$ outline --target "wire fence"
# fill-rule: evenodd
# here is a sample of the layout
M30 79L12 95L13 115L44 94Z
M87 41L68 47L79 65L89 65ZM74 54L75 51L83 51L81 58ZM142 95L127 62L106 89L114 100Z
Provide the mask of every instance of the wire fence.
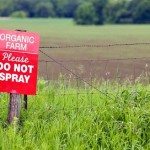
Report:
M72 48L79 49L85 47L91 48L91 47L99 49L100 48L107 48L125 46L127 47L132 46L148 46L150 49L150 43L126 43L124 44L119 44L97 45L77 45L55 46L46 46L48 47L40 46L40 55L44 56L39 58L39 77L38 82L37 95L29 97L30 102L29 109L33 108L35 102L44 98L47 103L45 105L45 111L51 110L66 111L76 110L77 111L85 109L91 110L96 108L100 108L103 103L111 103L111 100L121 100L126 88L131 88L130 95L138 95L142 89L139 87L139 83L148 86L150 83L150 56L140 57L111 58L91 59L77 59L79 60L71 59L58 60L50 55L47 50L53 49L57 49ZM0 109L5 109L8 105L7 100ZM150 96L150 91L147 87L146 94ZM0 96L4 96L3 94ZM9 97L6 98L9 99Z
M48 80L53 80L58 79L60 73L64 75L69 78L70 75L73 75L74 77L81 78L80 80L82 80L88 78L94 78L98 80L101 79L121 79L130 78L134 80L138 77L144 74L148 75L149 69L150 57L146 56L147 57L131 57L119 58L115 58L87 59L80 59L74 60L76 59L58 60L56 59L51 56L46 52L42 49L50 49L57 48L54 46L48 47L41 47L40 52L44 57L45 55L45 59L40 58L39 63L39 75L47 79ZM142 45L149 45L150 43L132 43L128 44L122 44L102 45L90 45L90 47L97 47L95 48L104 47L125 46ZM65 46L68 48L75 48L79 49L83 47L89 47L89 45L80 45L76 46ZM60 49L66 47L64 46L62 46L56 47Z
M137 46L141 45L143 47L147 45L149 49L150 43L126 43L124 44L118 44L96 45L72 45L54 46L40 47L40 53L45 56L46 60L40 59L39 63L42 69L39 73L41 75L43 82L48 87L44 90L47 94L47 99L52 102L50 105L51 109L58 110L71 110L88 109L99 108L101 101L107 102L116 99L120 100L122 95L120 93L124 94L124 91L127 87L130 88L132 84L131 94L137 95L141 89L138 87L138 83L143 84L147 87L150 83L150 58L148 55L144 57L135 57L117 58L85 59L76 59L58 60L48 54L45 50L50 49L56 49L73 48L77 49L84 48L98 48L125 47ZM41 90L39 87L37 96L46 95L41 92ZM147 88L147 93L150 94L150 92Z

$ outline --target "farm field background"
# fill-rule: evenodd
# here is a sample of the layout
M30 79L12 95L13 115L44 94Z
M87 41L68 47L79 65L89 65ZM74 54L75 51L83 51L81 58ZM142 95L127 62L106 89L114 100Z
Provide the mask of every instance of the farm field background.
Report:
M40 52L39 63L39 77L37 90L37 95L28 97L28 111L21 109L20 122L16 117L13 123L9 126L6 121L8 112L9 94L0 93L0 150L79 150L150 150L150 84L149 69L150 45L146 44L144 45L102 47L91 47L69 48L52 48L40 49L49 56L55 59L72 71L91 84L91 86L77 78L67 71L61 66ZM116 25L94 26L76 26L71 19L9 19L5 18L0 20L0 29L21 29L33 32L38 32L41 36L41 47L50 46L85 45L103 45L129 43L148 43L150 35L150 25ZM126 78L121 81L120 78ZM99 80L101 78L105 79Z
M51 46L84 45L103 45L118 44L141 43L148 43L150 35L150 25L115 25L93 26L76 26L72 19L2 19L0 25L0 29L21 29L33 32L38 32L41 37L41 47L46 46ZM40 49L52 57L57 60L62 61L61 63L71 69L75 72L83 77L90 77L91 73L93 78L104 77L106 72L110 72L111 79L113 78L119 69L121 76L125 77L133 75L133 69L135 75L138 76L142 73L145 68L145 64L149 65L149 59L144 59L136 60L127 58L137 58L150 57L149 49L149 45L137 45L131 46L123 45L125 46L99 47L90 47L72 48ZM51 62L47 64L47 70L46 67L46 62L39 62L39 75L50 78L54 78L59 75L59 72L64 72L62 73L67 74L66 70L65 70L55 63ZM40 61L53 61L47 57L40 53ZM128 60L111 60L107 61L107 59L127 59ZM94 61L87 61L89 60L96 60ZM47 74L47 76L44 75Z

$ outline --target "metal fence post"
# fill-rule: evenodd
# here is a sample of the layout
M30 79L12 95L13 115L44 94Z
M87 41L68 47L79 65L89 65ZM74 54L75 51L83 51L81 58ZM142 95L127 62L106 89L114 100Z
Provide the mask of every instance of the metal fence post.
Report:
M28 105L27 100L28 100L27 97L28 99L27 95L24 95L24 109L27 110L27 103Z

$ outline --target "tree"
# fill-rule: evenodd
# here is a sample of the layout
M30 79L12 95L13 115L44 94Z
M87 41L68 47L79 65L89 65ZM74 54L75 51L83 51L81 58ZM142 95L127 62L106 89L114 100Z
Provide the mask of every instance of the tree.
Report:
M98 18L96 22L94 23L96 24L100 24L98 25L103 24L104 24L105 19L104 16L104 12L106 5L108 2L107 0L91 0L92 3L95 9L97 17Z
M142 0L144 1L138 0L132 0L129 6L129 8L133 10L132 13L134 23L150 23L150 1L148 0Z
M110 23L150 23L150 0L41 0L0 0L0 16L11 16L9 15L17 16L21 15L22 16L26 15L29 17L65 17L74 18L75 22L79 24L104 24L105 22Z
M111 23L131 23L133 22L132 13L130 9L128 9L129 1L123 0L121 1L109 1L107 5L105 10L105 14L106 22Z
M23 11L27 13L29 17L34 17L34 7L37 0L31 0L33 1L29 0L14 0L14 12L19 11Z
M54 17L55 14L53 9L53 5L49 2L45 3L46 2L41 2L37 4L35 8L35 16L38 17Z
M106 8L105 14L106 14L105 18L107 18L107 22L112 23L150 23L150 4L149 0L120 0L116 1L110 0Z
M74 17L75 12L79 4L79 0L56 0L56 13L58 17L71 17L69 18Z
M0 0L0 16L6 16L4 17L8 16L13 12L14 8L14 3L15 5L14 1L2 0Z
M107 2L107 0L89 0L89 2L86 2L79 6L76 12L76 15L75 20L77 24L98 24L96 25L104 24L105 19L104 16L104 12Z
M75 18L75 22L78 24L86 25L95 24L97 21L98 20L95 9L92 3L90 2L86 2L79 6L76 12Z
M10 17L17 18L24 18L28 17L28 16L27 12L23 11L17 11L13 12L10 16Z

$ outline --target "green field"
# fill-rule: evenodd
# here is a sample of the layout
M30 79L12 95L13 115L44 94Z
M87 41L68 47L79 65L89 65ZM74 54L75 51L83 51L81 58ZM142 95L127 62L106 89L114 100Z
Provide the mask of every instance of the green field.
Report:
M28 107L28 111L21 109L21 117L20 122L15 118L14 123L9 126L6 121L8 112L9 95L1 93L0 98L0 150L150 150L150 96L149 75L150 59L145 57L150 57L150 45L137 45L133 46L118 46L98 48L92 47L70 48L48 49L40 49L45 53L59 61L69 69L94 86L95 88L89 86L68 72L61 66L53 62L46 62L52 60L40 53L39 62L39 70L38 91L36 96L29 96ZM150 25L115 25L93 26L76 26L71 19L10 19L6 18L0 20L0 29L21 29L40 33L41 39L41 46L91 45L103 45L121 43L145 43L149 42L150 32ZM122 60L125 58L142 58L140 59L132 59ZM42 77L46 77L49 81L42 80ZM111 60L116 58L121 60ZM16 121L19 124L16 126ZM52 80L58 78L58 80ZM119 80L123 78L125 80Z
M10 29L14 30L17 29L21 29L33 32L38 32L41 37L41 46L55 46L78 45L102 45L126 43L145 43L149 42L150 32L150 25L115 25L93 26L78 26L74 24L73 20L69 19L9 19L1 19L0 28L3 29ZM121 76L129 76L133 74L133 67L136 68L136 76L138 76L142 73L145 68L146 63L149 67L149 60L142 59L137 61L131 60L116 61L112 60L108 62L106 61L92 62L79 60L95 60L116 59L133 58L137 58L150 57L149 48L150 50L150 45L137 45L133 46L118 46L98 48L92 47L71 48L51 49L41 49L46 53L57 60L67 61L69 60L77 62L64 62L63 64L69 68L77 73L82 69L82 76L89 77L91 73L93 78L97 78L97 73L99 77L104 76L105 72L111 72L111 77L115 77L116 70L120 70ZM47 68L48 72L46 72L45 63L40 63L39 72L40 76L45 77L45 74L49 74L47 76L54 77L58 76L59 72L62 72L62 68L55 63L49 63ZM40 60L45 60L49 61L51 60L40 53ZM69 73L64 70L63 69L63 74ZM105 67L107 63L107 68Z
M41 36L41 45L45 45L58 44L76 44L80 43L85 44L85 43L92 44L97 43L95 44L114 43L137 42L149 42L150 31L150 25L114 25L94 26L78 26L74 24L73 20L69 19L6 19L4 20L0 20L1 21L0 28L5 29L10 29L14 30L17 29L21 29L34 32L39 32Z
M149 42L150 32L150 25L115 25L93 26L76 26L73 21L74 20L68 19L8 19L4 20L1 20L0 29L10 29L14 30L17 29L21 29L34 32L38 32L41 37L41 46L45 46L78 45L82 45L86 44L90 45L97 44L101 45L119 43L138 43ZM52 50L49 53L59 58L60 59L64 59L62 58L68 59L68 57L74 57L74 53L76 58L94 58L92 59L98 58L109 58L126 57L133 56L135 57L150 56L148 52L148 47L144 46L138 46L132 47L124 47L98 48L88 48L72 49L68 49ZM99 54L99 56L96 55Z
M73 20L69 19L5 19L1 19L0 29L10 29L14 30L17 29L21 29L33 32L38 32L41 37L41 46L54 46L77 45L102 45L126 43L145 43L149 42L150 32L150 25L115 25L93 26L78 26L74 24ZM133 46L118 46L98 48L92 47L71 48L51 49L41 49L46 53L57 60L68 61L66 60L77 61L75 62L64 62L63 64L69 68L77 73L82 69L82 76L89 77L91 73L93 78L97 78L97 74L103 77L106 71L111 73L111 77L115 77L116 70L120 70L121 76L129 76L133 74L133 67L136 68L136 76L138 76L142 73L145 68L146 63L149 67L149 60L136 60L138 61L130 60L116 61L112 60L108 62L106 61L92 62L86 61L82 62L79 60L95 60L116 59L133 58L137 58L150 57L149 49L150 45L137 45ZM47 68L48 72L46 72L45 63L40 63L39 72L40 76L45 77L45 74L49 74L46 76L58 76L59 72L62 72L62 68L55 63L49 63ZM40 60L45 60L49 61L51 60L40 53ZM64 69L63 74L68 74L67 73Z

